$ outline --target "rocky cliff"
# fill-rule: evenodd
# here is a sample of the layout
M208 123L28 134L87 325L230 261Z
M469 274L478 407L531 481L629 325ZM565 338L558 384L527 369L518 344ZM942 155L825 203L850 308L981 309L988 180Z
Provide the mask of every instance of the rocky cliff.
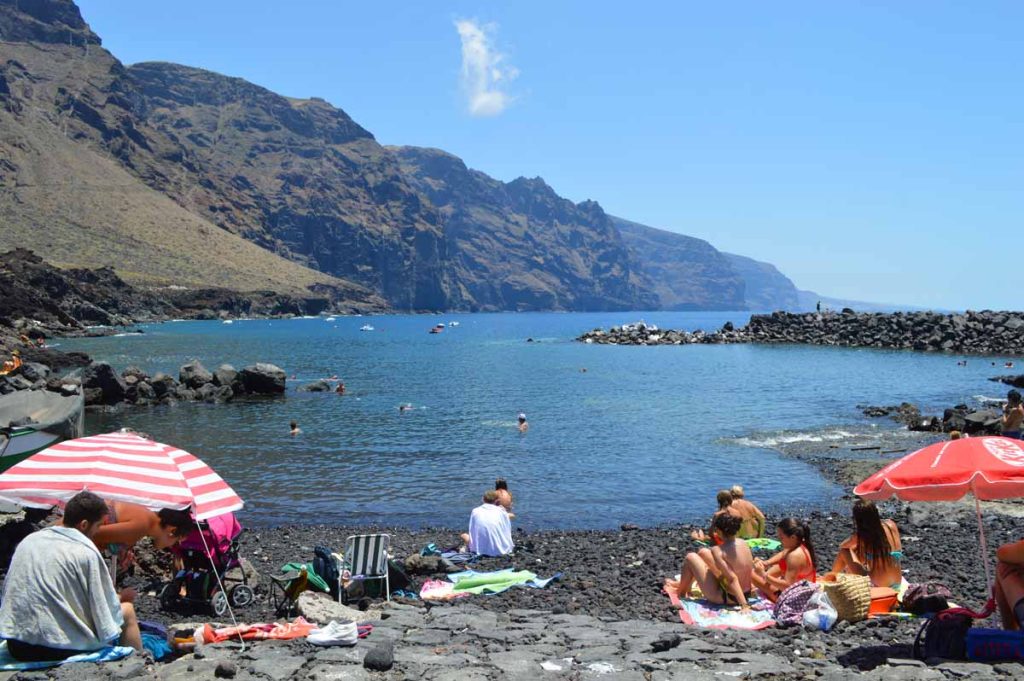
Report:
M407 147L385 149L345 112L319 99L289 99L240 79L175 64L143 63L126 67L104 49L71 0L0 0L0 204L5 220L0 249L26 247L60 267L112 268L125 281L170 291L182 285L194 290L269 291L301 299L313 294L344 307L388 306L402 310L555 310L761 308L794 307L791 283L768 266L741 259L729 263L708 243L613 219L593 200L576 204L561 197L539 177L504 183L467 168L458 158L440 151Z
M630 249L639 268L658 296L661 308L672 310L742 310L748 307L744 280L735 270L726 257L706 241L681 234L657 229L613 216L612 221L622 234L623 240Z
M474 310L573 310L652 309L660 304L648 281L644 280L612 219L593 200L576 204L557 195L541 178L519 178L507 184L467 167L461 159L441 150L406 146L388 148L394 153L412 184L440 209L451 273L458 289L452 293L454 303Z
M799 291L794 284L773 265L735 254L722 253L735 271L743 280L745 285L745 298L748 309L769 311L774 310L792 310L800 307Z

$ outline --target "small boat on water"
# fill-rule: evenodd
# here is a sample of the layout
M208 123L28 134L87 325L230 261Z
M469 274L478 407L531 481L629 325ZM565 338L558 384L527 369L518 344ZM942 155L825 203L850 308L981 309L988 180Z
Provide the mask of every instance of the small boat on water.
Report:
M232 324L234 323L233 320L229 319L226 319L221 323L226 324Z
M445 325L443 323L439 323L430 329L429 333L434 334L439 334L445 329Z
M375 330L373 326L369 324L367 324L360 327L360 331L373 331Z
M334 316L330 316L325 319L326 322L332 322L336 321L336 318Z
M84 399L82 394L68 396L44 390L23 390L0 397L0 471L5 470L35 453L61 441L84 436Z
M460 323L457 321L452 321L447 325L450 327L455 327L459 326Z

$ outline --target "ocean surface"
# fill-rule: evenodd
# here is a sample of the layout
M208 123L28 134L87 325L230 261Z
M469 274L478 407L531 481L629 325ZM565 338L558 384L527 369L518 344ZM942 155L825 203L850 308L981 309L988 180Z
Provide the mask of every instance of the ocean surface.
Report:
M704 518L712 513L717 489L743 483L750 498L767 509L825 507L842 492L804 462L782 456L772 446L801 441L828 451L829 443L893 428L890 421L863 418L855 405L915 402L927 413L1004 394L1003 387L986 379L1002 372L1003 358L968 357L968 367L956 366L961 356L819 347L754 345L643 347L588 346L571 340L585 330L644 319L663 328L717 329L726 321L744 325L750 313L657 313L399 315L145 324L145 334L61 341L63 350L80 349L121 369L131 365L175 375L183 362L199 358L211 371L224 362L240 367L262 360L279 365L289 376L287 396L214 405L186 403L87 416L89 435L128 426L194 453L210 463L247 501L242 520L252 524L363 524L462 527L484 491L500 476L507 478L516 502L517 524L530 529L558 527L605 528L627 523L658 525ZM336 374L346 382L347 394L296 392L299 385ZM531 429L523 435L516 428L517 412L526 412ZM436 335L426 333L435 323L458 322ZM291 437L288 422L295 419L303 432Z

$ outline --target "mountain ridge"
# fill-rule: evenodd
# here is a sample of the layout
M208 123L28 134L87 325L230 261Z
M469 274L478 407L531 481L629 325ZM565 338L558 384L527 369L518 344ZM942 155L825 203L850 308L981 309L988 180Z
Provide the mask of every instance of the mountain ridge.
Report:
M747 298L776 307L799 303L794 285L770 265L729 259L707 242L608 215L596 201L570 202L539 177L500 182L442 150L408 146L387 148L343 110L317 98L288 98L245 80L192 66L148 61L125 66L106 50L71 0L0 0L0 144L0 202L10 222L0 235L0 249L25 247L62 266L112 267L130 283L153 286L186 285L251 290L279 289L293 295L324 295L337 303L407 310L543 310L728 309L755 307Z

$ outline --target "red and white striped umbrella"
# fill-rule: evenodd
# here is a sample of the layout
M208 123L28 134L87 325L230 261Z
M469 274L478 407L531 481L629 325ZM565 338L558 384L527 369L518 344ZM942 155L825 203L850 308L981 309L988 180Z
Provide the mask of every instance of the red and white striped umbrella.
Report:
M116 432L61 442L33 455L0 474L0 498L25 506L44 508L66 502L80 491L89 490L105 499L140 504L153 510L193 508L198 521L241 509L244 503L227 483L206 464L195 456L177 448L149 440L130 432Z

